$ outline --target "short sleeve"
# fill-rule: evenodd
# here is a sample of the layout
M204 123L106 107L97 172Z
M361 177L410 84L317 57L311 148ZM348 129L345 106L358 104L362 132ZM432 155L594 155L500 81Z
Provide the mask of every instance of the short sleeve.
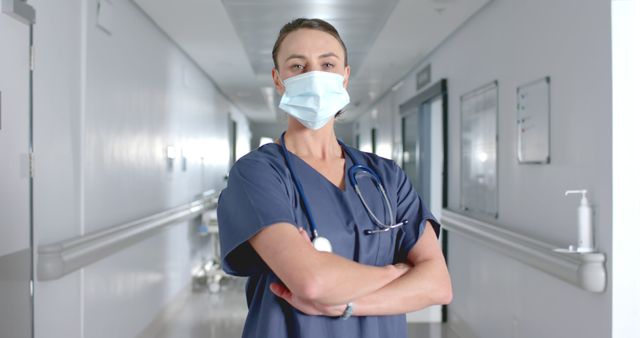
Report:
M405 220L409 223L401 228L401 233L397 245L397 257L396 261L405 261L409 253L424 231L426 221L429 221L433 227L436 236L439 236L440 230L440 224L428 209L418 194L414 189L409 179L400 167L394 164L394 168L397 185L397 222Z
M230 274L240 276L250 276L267 270L268 268L249 243L248 240L265 227L277 223L283 222L295 224L292 204L289 193L277 166L268 162L249 158L238 160L233 167L229 175L228 185L220 195L218 206L218 217L221 251L224 271Z

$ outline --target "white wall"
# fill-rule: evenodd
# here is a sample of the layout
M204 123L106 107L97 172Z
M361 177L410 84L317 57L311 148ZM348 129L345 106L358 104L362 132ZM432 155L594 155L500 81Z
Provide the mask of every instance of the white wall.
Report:
M640 179L638 175L640 171L640 137L638 126L640 122L640 106L637 100L637 94L640 90L640 16L640 2L632 0L613 0L612 4L613 112L613 152L612 156L613 174L613 250L612 255L615 259L612 269L612 338L635 338L640 330L640 270L635 268L640 260L640 252L637 241L640 236L640 228L637 223L640 218L640 195Z
M406 77L403 85L371 109L385 110L390 100L394 114L393 137L389 144L396 153L401 140L397 106L415 95L415 73L428 63L432 63L432 79L448 79L449 109L448 149L449 157L449 206L456 209L460 202L460 96L493 80L499 80L499 159L499 218L491 222L561 246L567 246L575 241L577 200L563 197L564 189L586 188L595 207L596 246L608 256L610 267L612 206L611 197L611 26L609 1L494 0L445 41ZM479 337L588 337L599 338L611 336L611 289L602 294L589 293L508 258L468 239L450 234L448 260L454 287L454 300L449 309L449 320L458 331ZM516 87L545 76L551 76L551 165L518 165L516 155ZM366 115L360 119L360 126L373 123L384 125L389 117L379 115L376 121ZM426 34L417 28L415 34Z
M36 51L34 133L36 158L35 197L35 227L36 245L50 243L129 221L188 202L205 189L222 189L228 166L228 120L230 116L239 124L239 152L248 151L249 138L248 121L226 99L211 80L129 0L110 0L115 14L110 35L96 26L97 0L56 2L32 0L37 12L35 31ZM189 285L191 268L210 252L207 243L195 234L195 224L185 223L173 227L145 241L58 280L36 283L35 337L135 337L182 290ZM178 160L169 171L165 154L168 144L184 150L188 159L185 172Z

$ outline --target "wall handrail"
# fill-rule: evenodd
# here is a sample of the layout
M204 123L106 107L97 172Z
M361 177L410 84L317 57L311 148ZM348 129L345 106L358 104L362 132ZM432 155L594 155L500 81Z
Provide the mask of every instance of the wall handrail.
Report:
M154 235L166 226L192 219L217 206L217 199L212 190L203 193L201 198L195 201L136 220L54 243L38 246L37 276L39 281L45 281L58 279L70 273L86 266Z
M556 250L557 246L478 220L447 209L442 211L442 225L447 230L480 242L492 248L535 268L588 291L599 293L604 292L606 284L605 254L600 252L580 253L567 251L561 252Z

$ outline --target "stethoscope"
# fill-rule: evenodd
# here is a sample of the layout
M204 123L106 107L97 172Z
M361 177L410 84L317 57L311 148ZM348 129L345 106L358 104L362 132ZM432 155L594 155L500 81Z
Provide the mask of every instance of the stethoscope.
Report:
M338 141L341 147L355 164L348 169L348 175L349 181L369 215L378 227L378 229L367 229L364 231L365 235L370 235L385 232L395 228L400 227L408 223L407 219L395 224L392 222L395 219L391 205L385 189L379 176L371 168L357 163L356 157L339 139ZM285 133L283 133L280 138L285 161L302 202L302 206L310 225L313 247L319 251L332 252L332 246L330 241L325 237L319 236L317 226L302 186L292 167L289 153L286 147L285 138ZM382 195L390 218L390 223L386 224L377 217L366 202L358 185L357 175L366 175L370 177Z

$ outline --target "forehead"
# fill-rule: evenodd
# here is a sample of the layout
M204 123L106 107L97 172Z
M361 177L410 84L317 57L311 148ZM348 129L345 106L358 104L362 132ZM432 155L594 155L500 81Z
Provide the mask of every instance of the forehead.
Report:
M288 34L282 42L277 56L279 60L282 58L286 58L292 54L299 54L312 57L316 55L324 54L328 52L334 52L340 59L344 59L344 51L339 41L332 35L323 31L312 29L299 29Z

